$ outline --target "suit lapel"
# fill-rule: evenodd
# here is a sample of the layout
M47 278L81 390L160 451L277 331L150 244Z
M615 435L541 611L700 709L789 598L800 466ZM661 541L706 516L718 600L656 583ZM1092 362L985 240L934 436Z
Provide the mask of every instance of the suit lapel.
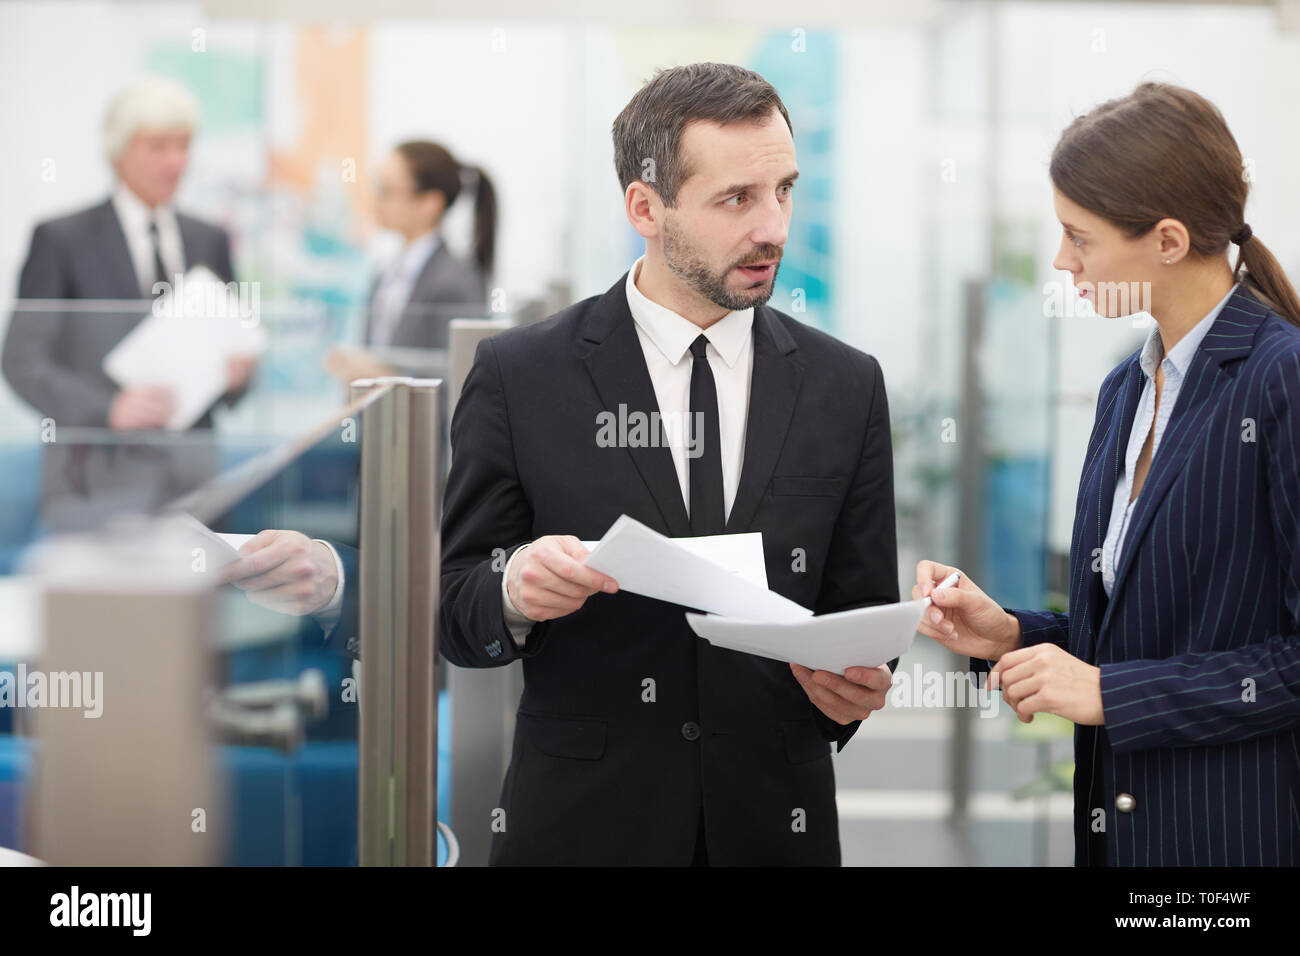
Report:
M1223 366L1249 355L1259 321L1266 313L1257 301L1239 289L1215 321L1194 355L1145 483L1137 499L1122 546L1111 597L1099 634L1104 630L1120 597L1144 535L1192 449L1212 418L1222 390L1233 379Z
M604 409L622 420L621 406L629 416L638 411L646 415L660 410L627 300L626 274L595 303L580 335L581 346L590 348L582 358L601 398ZM690 532L687 513L670 448L662 441L626 448L657 505L668 536L688 536Z
M1081 591L1086 595L1088 620L1093 641L1099 632L1108 603L1100 571L1092 571L1096 555L1104 545L1117 483L1124 464L1124 454L1129 440L1141 394L1142 372L1135 355L1131 360L1111 399L1105 432L1098 455L1091 465L1091 485L1083 500L1085 510L1080 533L1079 574L1084 574L1087 585ZM1091 647L1076 649L1084 659L1091 659Z
M117 297L132 299L148 298L140 287L136 271L122 227L110 199L96 209L97 228L99 232L97 256L101 256L111 277L111 281L117 292Z
M798 347L772 311L764 306L755 310L753 326L754 354L746 428L743 463L735 498L725 527L728 534L747 530L767 488L790 425L804 367L790 357Z

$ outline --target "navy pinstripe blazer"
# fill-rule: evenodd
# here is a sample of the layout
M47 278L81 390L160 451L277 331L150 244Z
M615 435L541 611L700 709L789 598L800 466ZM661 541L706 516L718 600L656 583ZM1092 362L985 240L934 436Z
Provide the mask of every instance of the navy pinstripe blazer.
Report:
M1300 330L1262 304L1241 285L1222 310L1196 353L1130 521L1109 600L1102 585L1100 551L1144 380L1136 352L1112 371L1103 383L1078 494L1070 560L1070 614L1012 611L1021 622L1024 645L1050 641L1100 668L1104 727L1076 726L1075 819L1076 865L1296 865L1300 854Z

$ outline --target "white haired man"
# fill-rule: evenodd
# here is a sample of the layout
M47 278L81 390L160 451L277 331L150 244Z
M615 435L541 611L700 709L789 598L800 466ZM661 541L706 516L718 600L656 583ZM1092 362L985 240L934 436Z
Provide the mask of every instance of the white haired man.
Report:
M187 164L189 144L200 118L197 101L182 85L153 75L130 84L113 98L104 120L104 151L116 177L111 196L93 207L41 223L35 228L18 287L19 302L6 335L0 367L15 392L57 427L114 429L112 440L80 443L57 440L45 446L42 517L51 530L90 530L118 511L148 511L195 487L216 471L215 449L198 434L164 443L131 433L160 429L172 414L174 398L169 388L157 386L118 387L102 370L103 357L146 315L157 283L175 284L175 277L202 263L227 283L233 280L229 238L223 229L177 212L171 203ZM242 396L255 369L254 358L238 358L227 364L227 391L218 402L231 405ZM33 300L79 300L134 300L118 309L40 307ZM210 408L193 428L212 429Z

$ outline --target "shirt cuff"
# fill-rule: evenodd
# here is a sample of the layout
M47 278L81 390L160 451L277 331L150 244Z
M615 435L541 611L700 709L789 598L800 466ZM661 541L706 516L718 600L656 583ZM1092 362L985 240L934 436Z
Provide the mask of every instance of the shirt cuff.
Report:
M325 545L330 551L335 563L337 584L335 591L326 605L322 608L312 614L324 630L326 641L339 621L345 584L343 564L335 548L327 541L323 539L311 539Z
M515 559L531 544L525 544L516 550L508 561L503 572L501 588L503 614L506 625L516 643L522 647L526 640L528 634L535 622L528 618L514 607L508 593L507 584L511 566Z

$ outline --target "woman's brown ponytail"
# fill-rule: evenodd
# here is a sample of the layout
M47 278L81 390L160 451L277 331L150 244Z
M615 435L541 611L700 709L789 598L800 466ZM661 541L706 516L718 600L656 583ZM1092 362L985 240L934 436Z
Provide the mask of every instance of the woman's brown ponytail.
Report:
M1250 234L1239 247L1234 273L1234 277L1246 282L1257 296L1274 311L1288 319L1295 324L1300 325L1300 299L1275 256L1257 239ZM1243 265L1246 271L1242 275Z

